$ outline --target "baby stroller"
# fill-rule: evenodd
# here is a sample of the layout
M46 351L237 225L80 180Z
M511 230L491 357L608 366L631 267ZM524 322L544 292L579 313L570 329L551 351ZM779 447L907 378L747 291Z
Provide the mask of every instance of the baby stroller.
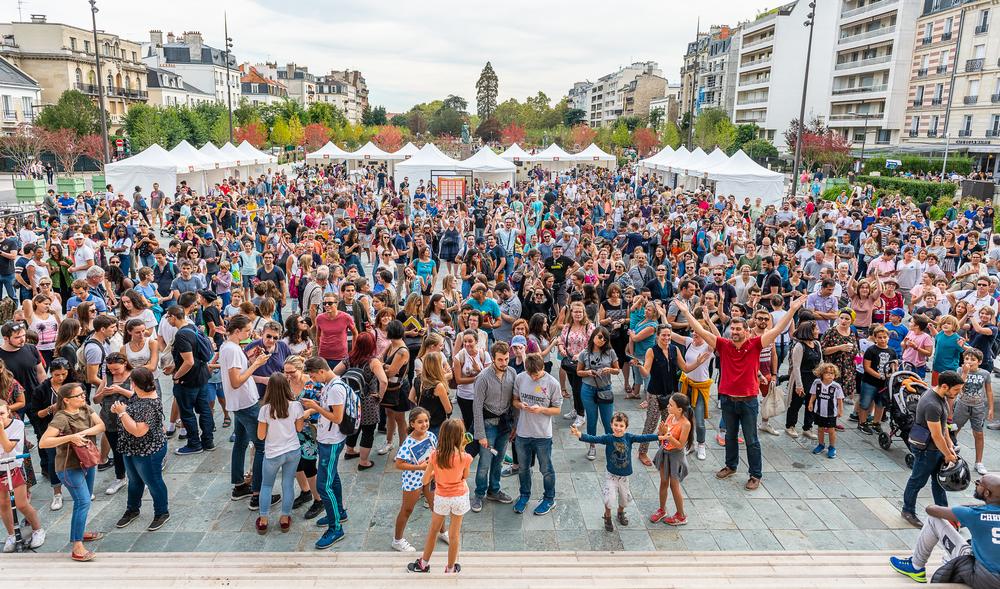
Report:
M902 440L907 449L905 460L907 466L912 467L914 457L910 451L908 439L915 417L917 404L921 396L930 389L930 385L922 381L918 375L905 366L891 374L887 382L889 432L880 432L878 436L878 443L882 449L889 450L894 436Z

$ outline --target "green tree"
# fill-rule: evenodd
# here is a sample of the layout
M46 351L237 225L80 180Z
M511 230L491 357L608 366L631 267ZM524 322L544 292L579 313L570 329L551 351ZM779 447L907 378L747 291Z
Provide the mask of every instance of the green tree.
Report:
M681 144L681 133L680 129L676 123L672 121L666 123L662 135L662 142L665 146L669 146L674 149L677 149Z
M778 149L768 141L763 139L753 139L743 144L740 148L750 157L758 162L762 162L768 158L778 158L779 154Z
M461 114L467 113L468 103L464 98L454 95L449 95L443 102L442 106L449 108Z
M139 152L154 144L165 142L159 122L159 114L156 108L145 104L136 104L131 107L125 115L123 127L126 135L129 139L133 153Z
M406 125L414 135L419 135L427 132L429 128L429 121L424 112L417 108L415 108L408 113Z
M737 129L728 118L724 118L716 123L715 134L715 145L727 153L735 141L737 133Z
M301 145L304 140L304 128L298 117L291 117L288 122L289 141L288 144L293 145Z
M617 147L622 148L630 146L632 142L631 132L625 124L619 124L614 127L610 139L611 143Z
M665 112L663 108L655 108L650 111L648 118L648 123L651 128L655 129L659 129L664 120Z
M477 95L477 113L482 120L489 120L493 115L497 107L498 85L498 78L489 60L484 67L476 83ZM496 129L499 133L499 122Z
M390 120L390 124L397 127L408 127L408 117L404 114L398 114L393 116Z
M241 98L237 107L233 112L234 125L238 127L244 127L251 123L260 121L259 109L257 105L252 104L245 98Z
M709 151L719 144L719 131L730 132L728 128L718 126L720 122L729 120L728 115L724 110L716 108L703 109L696 119L694 125L693 139L695 145L700 147L704 150ZM731 142L733 137L726 138ZM733 135L735 131L733 128Z
M568 127L572 128L581 123L586 123L586 116L587 114L585 110L574 108L568 108L565 112L563 118L563 124Z
M347 120L343 113L336 107L327 103L319 102L315 102L310 105L306 112L306 118L303 122L324 124L330 129L347 124Z
M170 107L159 111L159 120L160 134L164 142L162 146L166 149L171 149L188 137L188 129L177 107Z
M370 126L380 126L388 124L386 109L382 106L378 106L374 108L368 107L365 108L362 114L362 124Z
M281 118L277 118L274 123L271 129L270 138L272 144L283 147L292 144L292 137L288 122Z
M731 155L741 148L744 144L757 138L759 130L759 127L753 123L741 124L736 126L736 133L734 141L727 151L727 155Z
M619 117L616 122L616 126L623 125L631 132L644 125L641 117L633 115Z
M209 140L219 148L230 140L230 129L228 120L228 116L217 116L209 129Z
M91 99L79 91L73 90L66 90L56 103L43 108L35 122L38 126L50 130L56 130L66 128L74 130L79 136L83 136L95 133L100 133L100 111Z
M179 109L179 114L186 128L187 133L186 137L189 143L196 147L199 147L210 141L210 128L205 118L201 112L195 109L185 107Z
M286 98L285 99L274 104L278 116L290 122L293 118L297 118L301 122L306 116L306 112L300 103L292 99Z
M435 135L449 134L456 136L460 135L462 126L465 120L460 112L452 108L446 106L438 110L430 120L428 128L431 133Z

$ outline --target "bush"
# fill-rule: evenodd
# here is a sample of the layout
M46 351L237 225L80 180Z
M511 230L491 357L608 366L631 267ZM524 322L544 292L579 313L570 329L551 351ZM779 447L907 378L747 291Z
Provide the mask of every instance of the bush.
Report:
M929 158L912 155L894 154L896 155L871 157L865 159L863 173L869 173L877 171L883 174L900 174L909 172L915 174L939 174L943 164L943 158ZM973 163L971 158L960 156L949 156L946 169L949 172L953 172L962 175L967 175L971 172ZM885 165L886 159L893 159L901 161L901 165L894 170L886 170Z
M828 201L835 201L843 191L851 191L851 187L846 185L838 185L824 189L821 195L821 199Z
M958 186L950 182L932 182L889 177L871 176L859 176L855 182L864 184L870 183L877 189L885 189L892 192L896 192L910 197L913 201L918 203L928 199L936 201L943 197L953 199Z

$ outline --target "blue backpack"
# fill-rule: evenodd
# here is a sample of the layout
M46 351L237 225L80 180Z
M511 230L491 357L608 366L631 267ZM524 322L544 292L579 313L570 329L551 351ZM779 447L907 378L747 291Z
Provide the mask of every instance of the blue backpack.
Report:
M213 347L212 342L206 335L202 333L192 324L187 324L180 330L189 329L196 335L196 344L193 351L194 359L199 362L208 363L213 359L215 353Z

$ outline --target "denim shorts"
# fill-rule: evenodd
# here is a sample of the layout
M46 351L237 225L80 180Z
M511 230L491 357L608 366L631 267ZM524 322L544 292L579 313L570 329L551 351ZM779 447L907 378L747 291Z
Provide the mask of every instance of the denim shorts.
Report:
M879 407L884 408L888 404L884 394L880 392L878 387L862 381L861 383L859 404L862 409L868 410L871 406L873 401Z

